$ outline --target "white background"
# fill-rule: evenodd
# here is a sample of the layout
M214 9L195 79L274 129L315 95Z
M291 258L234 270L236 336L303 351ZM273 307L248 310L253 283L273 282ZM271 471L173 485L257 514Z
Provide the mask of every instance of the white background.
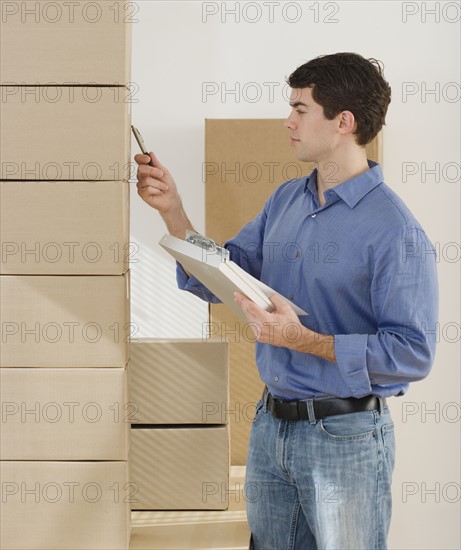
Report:
M135 2L138 10L134 16L132 81L136 91L132 108L133 122L141 131L147 145L174 174L190 219L198 231L204 231L204 186L202 174L205 118L284 118L290 113L283 89L285 79L297 66L318 55L346 50L382 60L393 95L384 132L384 180L407 202L439 250L440 308L439 345L433 371L426 380L413 384L406 396L390 401L396 427L397 455L393 484L394 506L389 545L390 549L460 549L460 509L460 198L459 181L460 149L460 2L231 2L159 1L147 0ZM139 248L132 263L132 320L140 329L133 337L200 338L207 315L207 305L176 288L174 262L156 244L166 230L158 214L140 199L133 181L131 200L131 239ZM216 90L215 95L204 95L205 82L208 90Z

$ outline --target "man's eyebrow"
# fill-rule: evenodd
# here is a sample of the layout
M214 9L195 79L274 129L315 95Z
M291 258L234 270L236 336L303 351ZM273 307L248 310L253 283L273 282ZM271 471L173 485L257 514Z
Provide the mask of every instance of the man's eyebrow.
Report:
M308 108L308 105L300 101L295 101L297 102L290 102L290 106L294 108L301 106Z

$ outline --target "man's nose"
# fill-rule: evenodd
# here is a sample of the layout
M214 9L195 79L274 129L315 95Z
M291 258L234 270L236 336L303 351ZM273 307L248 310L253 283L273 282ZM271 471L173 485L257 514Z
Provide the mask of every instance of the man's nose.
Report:
M284 122L284 126L287 128L292 129L294 128L294 123L291 118L291 114Z

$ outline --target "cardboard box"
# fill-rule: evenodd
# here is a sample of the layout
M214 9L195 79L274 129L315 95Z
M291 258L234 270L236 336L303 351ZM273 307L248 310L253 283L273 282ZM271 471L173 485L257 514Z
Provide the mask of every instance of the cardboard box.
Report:
M4 275L0 276L0 310L2 338L1 367L113 367L125 367L129 358L130 313L129 308L129 271L123 276L23 276Z
M207 119L206 124L205 165L206 179L205 183L206 205L205 221L206 225L205 234L221 244L233 236L260 211L270 194L282 183L288 179L307 174L316 166L312 163L302 163L296 160L287 138L288 133L281 119L213 120ZM230 419L231 465L246 465L248 444L255 403L260 397L264 386L260 379L255 360L254 342L251 331L245 331L245 323L224 305L210 305L210 331L213 337L228 340L229 346L230 409L237 411Z
M119 275L125 273L129 267L128 260L131 251L129 247L129 182L37 181L24 182L2 181L0 185L0 221L1 255L0 274L102 275Z
M130 530L130 513L128 501L135 492L135 488L128 483L127 462L116 462L0 461L2 487L2 501L0 505L1 526L0 547L6 550L110 550L127 550L129 546Z
M250 537L250 533L245 509L247 501L255 496L255 492L245 491L246 466L231 466L229 476L229 501L227 510L196 510L154 511L133 511L131 515L132 534L130 543L132 550L139 549L160 550L184 548L191 550L231 550L247 550Z
M315 163L304 163L297 161L288 140L289 131L283 126L283 119L207 119L206 124L205 165L206 221L205 234L221 244L232 237L263 208L265 202L274 190L286 180L307 175L315 168ZM251 332L239 318L223 305L210 305L210 320L213 337L222 338L224 334L229 334L230 409L235 409L241 414L230 417L231 443L231 465L245 465L252 418L250 410L261 395L263 387L255 362L254 343ZM381 162L381 134L366 147L368 159ZM236 329L236 335L231 334Z
M131 550L138 550L145 549L154 550L245 550L249 548L250 531L245 510L236 511L229 509L225 511L178 511L132 512L132 525Z
M231 465L246 465L247 459L249 438L256 405L262 394L264 385L260 378L255 359L255 344L254 335L250 327L232 311L223 304L210 305L210 327L213 337L219 338L228 343L229 348L230 392L229 415L230 430Z
M127 460L130 420L127 392L126 369L31 369L15 368L11 369L0 369L0 399L1 403L0 460Z
M227 424L229 411L228 392L228 356L227 343L218 341L186 340L166 340L144 339L131 343L130 354L129 385L130 401L135 403L137 408L136 417L138 423L147 424L198 424L202 423Z
M0 88L1 99L0 106L0 180L106 180L111 181L128 180L130 176L130 147L131 143L130 128L130 92L127 88L94 87L36 86L31 87L5 86Z
M126 85L130 80L132 22L136 22L139 8L136 4L125 0L114 0L80 1L68 2L64 0L49 2L40 2L28 0L19 2L2 2L2 10L0 21L0 45L1 85L13 83L27 85L52 83L105 84L115 84Z
M288 140L289 131L283 126L284 119L206 119L205 124L205 202L206 234L220 244L232 237L249 221L255 217L274 190L289 179L308 175L315 168L316 164L297 161ZM379 136L366 147L368 158L380 162L381 156L381 136Z
M205 124L205 217L206 227L205 234L221 244L231 237L260 211L270 194L284 181L307 174L315 167L313 163L303 163L296 160L288 141L288 130L283 127L283 119L206 119Z
M132 428L130 454L130 480L140 489L136 496L138 502L132 504L132 509L139 510L209 509L222 510L228 508L229 466L229 451L228 430L226 426L156 428L144 429Z

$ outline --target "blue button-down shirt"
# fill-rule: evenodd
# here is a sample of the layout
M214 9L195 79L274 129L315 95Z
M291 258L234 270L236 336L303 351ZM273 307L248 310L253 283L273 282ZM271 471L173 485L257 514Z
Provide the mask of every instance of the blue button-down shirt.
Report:
M232 259L248 272L297 304L310 314L299 318L302 324L318 333L334 335L336 362L331 362L313 355L263 343L256 342L256 360L261 378L274 395L287 399L303 399L320 396L357 397L372 394L384 397L404 394L410 382L420 380L428 375L434 360L438 311L437 262L435 249L418 222L403 202L384 182L380 165L368 160L371 169L324 192L326 203L320 207L317 190L317 169L307 177L288 180L270 196L261 212L225 244ZM193 277L188 277L178 263L177 268L178 286L210 302L217 303L218 299Z

